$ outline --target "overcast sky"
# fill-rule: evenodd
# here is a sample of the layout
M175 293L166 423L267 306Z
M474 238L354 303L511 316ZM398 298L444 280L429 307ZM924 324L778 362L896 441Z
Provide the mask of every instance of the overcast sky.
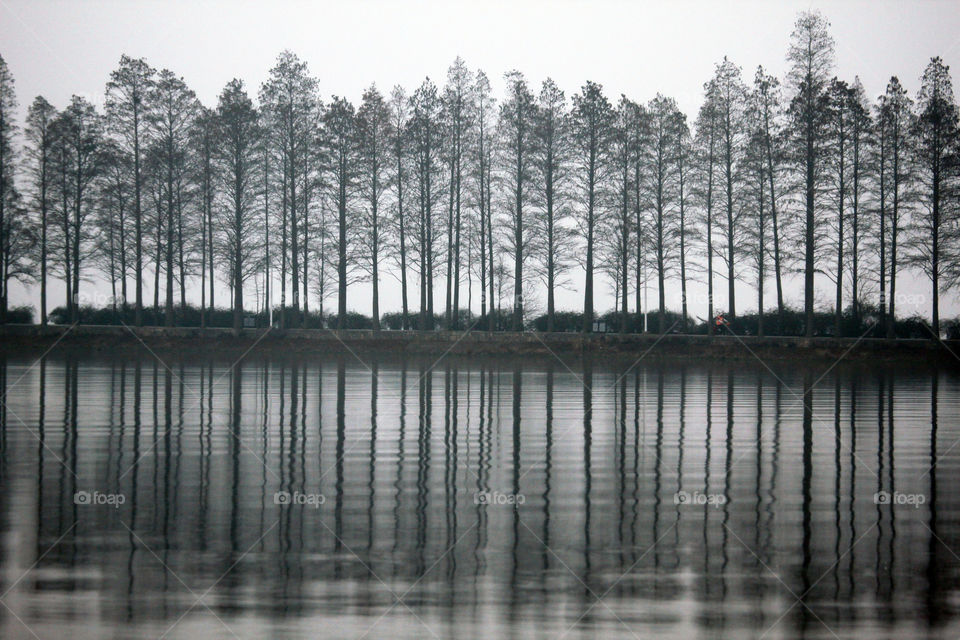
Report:
M183 76L204 104L211 105L228 79L242 78L254 96L280 50L289 49L308 62L325 98L334 93L356 101L372 81L385 91L398 83L412 90L428 75L441 85L450 62L459 54L472 69L482 68L500 90L505 71L518 68L535 87L549 75L571 96L587 79L600 82L613 102L620 93L644 102L659 92L676 98L681 108L692 118L700 104L702 86L725 55L742 67L749 82L758 63L782 79L789 36L798 11L818 7L831 22L831 32L837 44L837 76L850 80L859 75L871 99L880 94L890 76L895 74L913 96L928 58L938 54L954 67L960 55L960 5L957 1L893 2L592 2L366 2L116 1L46 2L38 0L0 0L0 52L14 75L22 111L40 93L60 108L76 93L101 104L104 84L122 54L146 58L156 68L166 67ZM382 310L397 308L399 296L390 277L384 279ZM751 286L738 287L738 309L749 308L755 297ZM359 286L350 296L351 307L369 312L369 302ZM561 296L562 307L579 308L583 302L578 292ZM926 293L927 283L903 281L906 290ZM953 316L959 308L950 294L942 312ZM608 308L611 298L605 286L597 308ZM791 285L790 301L800 301L799 281ZM831 299L825 281L817 300ZM63 296L52 288L54 307ZM21 290L17 302L34 299ZM922 312L930 307L918 300Z

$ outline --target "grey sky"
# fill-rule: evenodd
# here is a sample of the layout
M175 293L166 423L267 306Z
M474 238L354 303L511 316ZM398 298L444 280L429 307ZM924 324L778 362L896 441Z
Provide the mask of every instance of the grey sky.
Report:
M674 97L691 119L700 105L702 85L725 54L741 67L748 82L758 64L782 79L788 40L798 10L818 7L832 23L831 32L837 43L837 76L850 80L859 75L871 99L881 93L890 75L897 75L913 96L926 62L935 54L954 66L960 58L960 5L956 2L556 2L342 2L338 3L207 1L179 2L55 2L0 0L0 51L14 75L22 111L38 93L61 108L75 92L102 104L103 86L122 53L145 58L156 68L166 67L183 76L205 104L212 105L224 84L233 77L242 78L254 96L281 49L290 49L308 62L325 98L337 93L355 101L372 81L385 91L397 83L413 90L427 74L441 85L450 62L459 54L472 69L482 68L500 90L503 72L518 68L535 87L549 75L571 96L587 78L602 83L612 101L621 93L644 102L659 92ZM382 310L396 309L399 298L391 276L384 277ZM369 312L367 288L359 285L349 296L352 308ZM741 309L755 305L753 288L745 284L737 289ZM579 292L561 295L560 307L580 308ZM929 289L926 282L910 283L906 277L903 289L921 294ZM957 314L956 294L945 298L943 315ZM606 285L596 307L606 310L613 300ZM828 282L818 283L818 301L829 301ZM791 283L789 301L796 303L801 292L798 281ZM51 303L57 305L63 294L54 286ZM35 300L21 290L13 301Z

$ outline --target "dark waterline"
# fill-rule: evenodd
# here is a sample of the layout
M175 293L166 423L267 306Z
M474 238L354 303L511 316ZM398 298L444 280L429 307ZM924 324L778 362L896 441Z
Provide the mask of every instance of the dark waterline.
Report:
M0 637L51 638L510 637L957 637L960 600L960 444L960 377L945 371L846 367L659 365L622 366L534 361L458 360L319 359L215 362L52 357L0 359L0 466Z

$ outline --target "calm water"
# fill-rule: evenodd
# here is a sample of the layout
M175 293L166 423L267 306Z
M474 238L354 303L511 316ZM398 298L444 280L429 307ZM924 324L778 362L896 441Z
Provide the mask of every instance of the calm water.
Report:
M229 361L77 358L53 354L43 360L0 358L0 389L6 389L0 427L0 638L523 638L958 637L960 630L960 378L949 372L785 366L615 365L541 361L421 360L249 359L231 370Z

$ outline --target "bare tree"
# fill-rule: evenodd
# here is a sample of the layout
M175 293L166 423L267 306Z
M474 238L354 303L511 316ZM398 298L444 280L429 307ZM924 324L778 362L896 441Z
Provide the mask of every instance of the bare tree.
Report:
M15 150L13 146L13 140L18 131L15 116L18 105L15 93L13 76L6 62L0 56L0 324L5 323L7 318L9 272L14 268L12 257L14 221L23 214L14 182L15 168Z
M401 87L397 86L392 91L389 105L390 113L390 148L393 167L392 181L395 191L395 209L392 221L397 243L396 255L399 261L399 276L401 284L401 307L402 311L401 328L407 331L410 327L408 297L407 262L407 242L408 222L404 207L404 190L408 183L408 173L407 166L409 162L408 139L409 104L407 96Z
M419 211L416 226L418 237L417 251L420 282L420 313L419 330L433 329L434 321L433 273L436 265L435 248L435 203L438 198L437 185L440 165L439 156L441 139L440 130L440 102L436 86L428 77L412 96L412 114L410 128L414 159L417 198Z
M494 302L495 298L494 275L494 242L492 226L492 192L493 176L492 169L494 145L494 125L492 121L495 111L495 103L488 78L482 71L477 71L473 91L474 98L472 119L475 123L473 149L475 156L474 169L475 199L478 211L479 225L481 281L481 316L488 314L487 305L489 301L488 330L493 331L495 326Z
M32 205L39 215L38 259L40 270L40 318L42 326L47 324L48 242L49 218L51 205L53 176L52 163L53 130L52 126L57 114L56 110L43 96L38 96L31 105L28 112L25 131L26 145L25 150L28 161L27 173L30 179L30 188ZM123 281L123 295L126 300L126 277ZM121 259L126 258L121 251Z
M583 321L583 333L591 332L594 313L594 292L595 232L604 213L602 207L602 192L606 185L609 162L608 154L613 117L613 110L608 100L603 94L601 85L588 81L573 98L573 107L570 120L575 182L579 207L578 222L586 243Z
M459 300L461 280L461 246L464 162L467 156L466 149L469 134L472 96L471 91L472 75L461 58L457 58L448 70L447 81L442 100L446 131L446 155L450 166L447 265L446 308L446 325L448 329L459 329Z
M569 175L570 147L565 95L552 79L548 79L543 83L537 104L533 158L537 212L534 221L534 234L541 239L536 245L542 277L547 288L547 331L554 332L555 292L571 265L573 234L567 223L570 213Z
M760 136L752 138L761 148L765 163L764 173L767 180L767 196L769 200L769 208L774 276L776 289L778 321L778 330L782 332L784 317L783 274L785 261L781 249L785 219L780 204L780 198L785 190L781 185L779 180L783 169L783 154L781 128L778 117L782 107L778 80L773 76L766 74L762 66L758 66L754 80L752 98Z
M199 204L201 245L200 269L201 275L201 327L207 327L210 311L215 307L215 254L214 233L215 229L214 216L215 187L218 182L217 173L216 150L218 122L214 111L201 106L191 133L194 182L198 191L196 200ZM209 300L206 296L209 289Z
M896 319L896 279L898 271L898 243L905 224L904 218L913 200L912 187L911 163L912 157L910 132L913 124L912 102L897 78L892 77L878 103L880 128L883 141L880 151L881 179L889 178L889 194L885 193L881 196L881 213L889 222L889 301L886 334L889 339L895 336L894 326ZM885 239L881 239L881 263L883 259ZM889 208L885 207L887 195L891 200ZM882 193L886 191L885 183L881 188ZM881 224L881 235L884 230Z
M850 246L849 255L851 266L851 305L854 319L859 323L861 315L861 299L867 279L866 270L862 268L864 242L870 232L871 226L869 218L866 214L865 198L872 173L869 160L869 151L872 140L873 125L870 115L870 110L862 84L857 77L851 87L852 93L850 104L850 141L849 145L850 161Z
M372 283L372 318L374 330L380 330L379 305L379 290L381 251L383 236L382 203L389 186L388 174L389 142L392 137L389 107L374 85L363 93L362 103L357 113L357 131L359 154L360 189L363 195L364 203L360 241L364 249L359 257L362 267L369 273Z
M767 243L769 219L768 204L766 191L768 166L765 145L767 130L764 114L766 106L763 92L754 91L750 97L750 102L746 116L747 124L746 128L747 136L743 159L744 191L746 195L746 205L748 216L745 250L748 254L756 277L758 319L757 336L764 336L764 298L765 272L767 257Z
M179 203L184 195L178 188L179 179L185 171L188 137L199 106L195 95L187 86L183 79L165 68L158 75L148 96L152 106L148 120L160 155L165 204L164 227L166 231L165 253L166 263L166 285L165 324L169 327L174 326L174 250L177 246L182 253L182 245L175 236L175 231L180 226ZM181 268L181 285L183 285L183 276Z
M300 302L302 249L301 236L307 223L305 212L297 194L298 186L304 186L311 176L303 174L304 161L310 152L310 146L317 135L314 124L319 105L316 97L317 80L309 75L307 64L290 51L284 50L278 57L269 77L260 90L260 101L263 106L265 125L271 133L271 142L277 146L281 189L282 225L281 250L281 327L286 325L286 285L288 265L290 278L293 312L292 323L295 328L300 325Z
M629 269L631 243L634 234L640 230L640 225L632 220L634 191L632 183L635 157L638 151L635 131L643 114L639 106L622 95L615 112L610 142L611 180L613 186L611 196L611 214L607 220L609 236L604 244L604 261L607 265L606 272L615 278L615 303L620 305L620 333L626 333L628 321Z
M946 230L955 228L958 221L957 199L949 196L957 191L958 179L958 158L960 135L958 127L958 112L948 68L939 57L933 57L924 71L918 96L918 113L912 133L916 143L918 177L922 186L920 198L923 213L920 217L918 233L912 247L912 263L918 264L931 281L932 307L931 315L932 331L936 337L940 337L940 303L941 283L948 265L957 259L957 237Z
M99 181L98 211L96 213L95 222L99 232L95 237L96 248L95 257L101 271L106 275L111 287L111 303L115 316L117 312L117 281L125 282L126 269L124 240L125 222L131 198L128 178L130 174L126 165L127 157L114 140L106 140L101 153L102 163L102 175Z
M689 241L694 237L688 222L688 200L690 196L690 159L693 153L689 128L684 114L677 109L674 114L675 121L672 128L674 137L674 145L673 156L676 164L677 208L677 237L679 254L678 258L681 284L681 294L682 306L681 315L684 331L688 326L688 309L687 290L688 276L687 271L688 265L687 254Z
M742 240L743 232L744 203L739 192L741 185L741 158L743 154L745 128L743 123L746 104L746 88L742 82L740 68L726 58L717 66L713 80L716 91L718 118L719 150L719 160L724 201L724 216L719 220L723 234L722 255L727 268L728 296L727 312L731 318L736 316L735 284L738 277L738 268L742 258L736 249Z
M808 338L814 335L814 287L816 240L816 194L820 185L822 157L824 144L825 110L823 106L834 58L834 42L828 32L829 22L819 12L802 12L795 24L787 56L791 66L787 76L787 83L792 96L789 110L795 163L803 175L805 219L804 224L804 297L805 333Z
M500 109L501 163L503 182L507 190L504 195L505 227L509 230L505 236L506 248L512 252L514 266L513 275L514 293L512 331L521 331L523 327L523 316L524 302L523 298L524 262L529 252L529 238L524 238L524 231L532 222L532 210L530 206L532 183L532 162L535 120L535 101L522 74L515 71L506 74L507 96Z
M843 282L846 241L845 234L847 223L845 208L849 195L850 188L848 159L855 97L852 90L847 83L834 78L828 86L826 108L828 112L826 130L827 136L826 169L830 182L832 199L836 209L836 213L832 236L836 252L834 276L836 288L834 336L842 337L843 295Z
M704 85L705 99L700 109L696 125L697 162L698 182L700 191L699 196L703 218L702 226L704 230L708 296L708 310L707 321L709 336L715 333L714 315L714 271L713 262L714 250L713 246L714 206L715 195L714 187L718 161L719 131L719 111L717 107L717 94L715 82L711 80Z
M218 129L217 162L220 166L219 177L221 181L222 211L219 222L222 239L223 255L230 267L230 281L233 292L233 329L241 329L244 306L243 291L246 280L257 272L262 249L259 234L259 209L256 204L259 165L257 152L262 134L257 113L241 81L234 79L229 82L220 95L216 113Z
M91 239L95 232L88 223L88 218L95 208L95 198L94 183L101 173L103 136L102 121L91 103L80 97L73 96L69 105L57 119L57 144L61 146L61 156L65 166L61 168L65 175L63 225L66 230L66 251L68 255L68 308L73 322L79 322L79 287L82 264L91 253Z
M675 268L679 238L677 166L675 155L679 111L674 100L659 94L647 104L648 126L648 141L645 148L647 171L643 194L647 214L646 226L650 240L652 255L645 257L656 271L658 288L658 332L666 332L666 281Z
M155 71L142 59L135 59L122 55L117 69L112 72L106 87L106 111L109 130L118 136L126 152L132 156L134 196L134 234L135 256L134 272L136 280L135 295L135 324L141 327L143 323L143 224L142 195L144 179L142 172L142 152L145 145L149 94L154 81Z
M357 151L357 123L354 107L346 99L334 96L324 115L324 126L323 137L327 160L331 196L337 215L337 226L338 232L336 243L338 257L337 264L338 290L338 329L346 328L348 278L354 268L353 255L352 237L356 232L352 226L348 224L348 210L352 209L357 187L358 164Z

